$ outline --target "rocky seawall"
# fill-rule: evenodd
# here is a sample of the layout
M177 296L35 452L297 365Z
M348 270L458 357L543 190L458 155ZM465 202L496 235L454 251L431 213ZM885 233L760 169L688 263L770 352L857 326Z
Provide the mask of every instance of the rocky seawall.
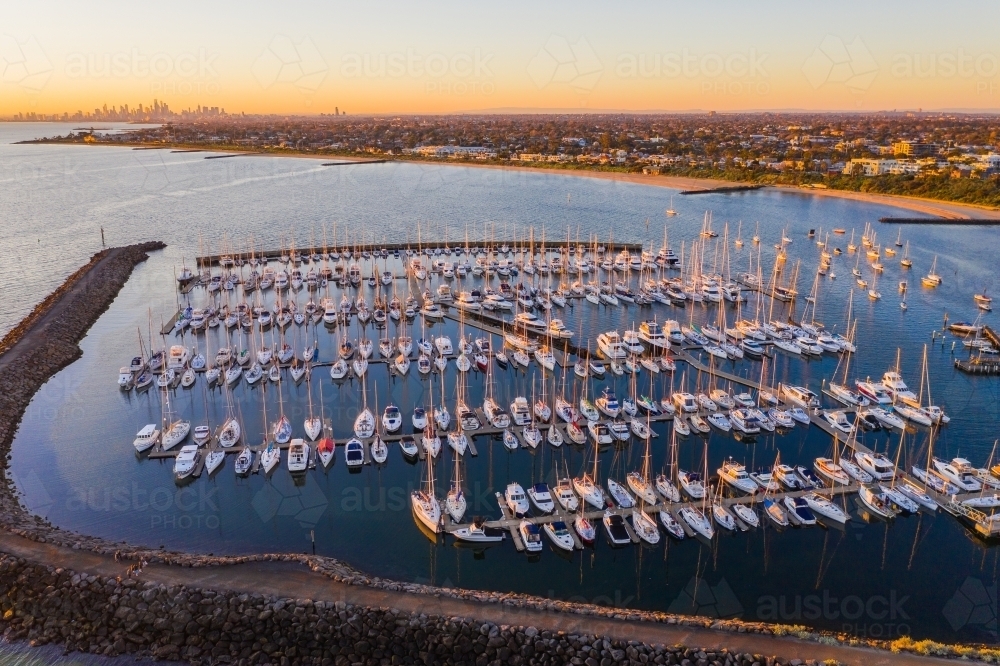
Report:
M69 649L111 655L130 653L202 663L396 664L401 663L533 664L567 663L603 666L620 663L761 665L804 662L715 650L660 646L623 639L630 633L619 623L615 640L595 635L579 635L524 626L498 626L468 618L440 617L341 602L315 601L150 583L51 566L54 552L78 552L165 565L175 572L189 568L250 566L263 562L298 562L328 580L379 591L380 598L450 598L482 605L472 609L513 608L544 613L550 627L566 616L716 631L761 637L791 633L784 627L569 603L525 595L434 587L370 577L333 558L292 554L265 554L223 557L168 551L109 541L60 529L24 510L11 483L0 483L0 529L34 543L22 557L0 554L0 625L6 638L61 644ZM54 375L81 356L79 344L93 323L107 310L136 267L164 244L152 242L100 251L0 341L0 447L6 461L18 425L35 393ZM821 649L773 638L774 650L811 655ZM837 645L834 636L797 634Z
M609 640L603 637L498 625L467 619L404 613L393 609L357 607L346 603L283 599L254 594L200 590L94 576L35 564L4 555L0 559L0 607L7 639L27 639L36 645L58 642L66 648L111 656L126 653L202 663L347 665L352 664L530 664L569 663L590 666L617 664L689 664L739 666L811 663L722 650L700 650L676 646L650 646L637 641Z

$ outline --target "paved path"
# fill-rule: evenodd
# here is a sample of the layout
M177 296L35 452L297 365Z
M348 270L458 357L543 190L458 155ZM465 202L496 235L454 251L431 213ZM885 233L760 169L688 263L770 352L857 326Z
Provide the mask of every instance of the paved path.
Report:
M841 646L829 646L790 638L728 632L655 623L633 622L564 613L515 608L503 605L391 591L339 583L302 565L283 562L261 562L226 566L192 568L155 564L147 565L142 574L142 579L170 585L184 585L219 590L265 594L288 598L304 598L374 607L392 607L402 611L449 617L465 617L500 624L533 626L540 629L606 636L623 640L637 640L651 644L681 644L694 648L711 648L803 659L836 660L842 663L870 666L900 664L917 666L950 663L954 661ZM127 564L115 563L112 557L32 541L0 531L0 551L39 563L105 576L123 575Z

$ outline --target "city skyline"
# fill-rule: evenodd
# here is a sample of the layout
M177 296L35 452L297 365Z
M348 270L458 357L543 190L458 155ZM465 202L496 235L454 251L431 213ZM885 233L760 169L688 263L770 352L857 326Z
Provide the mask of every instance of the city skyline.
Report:
M302 1L279 15L250 6L234 12L182 3L166 16L151 7L111 6L98 14L70 4L46 3L8 8L0 39L0 118L23 114L92 113L95 108L162 101L174 109L216 108L247 114L432 114L496 112L655 112L803 110L808 111L952 110L987 111L1000 109L1000 53L989 28L1000 15L999 7L975 6L977 22L967 24L973 6L911 3L903 13L893 6L864 6L829 17L822 9L774 2L765 8L717 7L660 6L616 8L612 17L595 4L537 7L523 3L497 8L442 4L431 8L386 4L381 11L344 4L324 5Z

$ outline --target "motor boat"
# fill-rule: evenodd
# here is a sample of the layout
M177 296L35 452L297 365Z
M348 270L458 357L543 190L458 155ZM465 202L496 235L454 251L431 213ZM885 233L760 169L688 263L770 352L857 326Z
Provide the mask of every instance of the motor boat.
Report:
M784 501L786 509L795 516L799 523L806 526L815 525L817 521L807 501L802 497L789 497L785 496Z
M289 472L294 473L301 473L305 471L307 467L309 454L309 447L303 439L297 438L290 441L288 450L287 465Z
M409 460L415 460L418 456L418 448L414 438L412 435L404 435L400 438L399 443L400 449L404 457Z
M854 456L856 464L877 481L890 481L896 476L896 469L894 463L883 454L874 452L864 451L857 451Z
M862 504L873 513L884 518L891 518L895 516L895 512L892 508L888 499L880 490L876 490L871 487L863 484L858 491L858 496Z
M617 331L609 331L599 334L597 337L598 348L605 357L612 360L617 360L627 358L627 353L625 345Z
M451 535L460 541L472 543L494 543L503 541L506 536L506 531L501 528L488 526L485 519L479 516L475 517L470 525L460 528L451 532Z
M630 544L631 540L623 516L609 512L605 512L602 522L604 526L610 545L615 546L622 546Z
M793 468L785 464L779 464L774 467L773 472L775 478L786 488L791 491L803 490L804 484Z
M505 490L504 497L505 504L514 517L522 517L528 514L530 508L526 494L522 486L516 482L508 484Z
M533 484L526 492L531 502L537 509L543 513L551 513L556 508L551 493L547 484L543 483Z
M728 417L733 427L745 434L755 434L760 432L760 423L756 415L755 410L744 408L735 409L730 412Z
M781 490L781 485L774 477L773 472L766 470L762 470L757 472L752 472L748 474L749 478L754 481L757 486L762 490L766 492L777 492Z
M814 462L814 468L819 475L834 485L850 485L850 477L844 470L841 465L838 464L831 459L823 457L818 457Z
M835 429L849 435L854 431L854 426L847 418L845 412L837 410L838 411L824 411L823 414L824 419Z
M876 419L881 426L887 429L897 429L901 430L905 428L905 423L901 418L891 411L878 407L872 407L867 410L859 413L863 418L870 415Z
M563 509L568 512L575 512L579 506L579 501L577 496L573 489L571 480L567 478L559 479L554 490L555 498Z
M621 412L621 406L617 399L613 390L610 386L606 386L600 396L595 401L596 407L602 412L613 419L617 417Z
M182 447L174 461L173 470L175 481L180 482L190 477L194 472L200 462L201 454L198 445L194 444L190 444Z
M779 395L789 402L797 406L807 409L819 406L819 400L817 395L805 387L779 384Z
M882 384L888 392L895 400L903 402L913 402L917 400L917 396L910 390L902 379L899 373L894 371L888 371L883 374L882 380Z
M692 499L702 499L705 495L705 487L700 474L693 472L687 472L682 470L678 470L677 480L686 494Z
M364 445L357 437L349 439L345 447L345 462L349 468L360 468L364 463Z
M133 442L136 451L141 453L153 447L160 440L160 433L155 424L148 424L139 430Z
M919 512L920 504L901 491L898 487L893 485L887 486L883 484L879 484L879 489L887 499L892 507L901 513L912 514Z
M949 463L935 457L932 459L933 471L948 482L965 492L977 492L982 490L983 485L976 470L966 458L953 458Z
M746 525L750 527L755 528L759 526L759 517L756 512L751 507L741 503L735 503L729 507L732 513L741 521Z
M804 495L800 498L808 507L813 513L827 519L843 524L850 519L850 515L827 497L812 492Z
M607 481L607 485L610 495L618 505L623 508L630 508L635 506L635 500L623 485L614 480L609 478Z
M784 410L773 407L768 410L767 415L769 419L775 423L776 427L784 429L790 429L794 427L796 423L789 410Z
M753 495L757 490L757 483L749 477L743 465L730 458L717 471L721 479L727 484L740 492Z
M890 405L892 402L892 396L883 385L868 381L855 380L855 384L859 393L873 403L880 405Z

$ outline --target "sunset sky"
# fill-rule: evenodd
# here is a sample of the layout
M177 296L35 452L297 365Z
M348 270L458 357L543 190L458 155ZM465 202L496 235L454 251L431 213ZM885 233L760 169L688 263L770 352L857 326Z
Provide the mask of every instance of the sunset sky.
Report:
M245 2L239 5L183 1L167 4L106 1L97 12L90 4L44 1L5 3L0 24L0 116L29 111L50 113L165 100L174 110L202 105L224 107L228 112L279 113L433 113L485 110L764 110L999 109L1000 105L1000 4L941 2L742 3L560 2L451 3L445 2Z

